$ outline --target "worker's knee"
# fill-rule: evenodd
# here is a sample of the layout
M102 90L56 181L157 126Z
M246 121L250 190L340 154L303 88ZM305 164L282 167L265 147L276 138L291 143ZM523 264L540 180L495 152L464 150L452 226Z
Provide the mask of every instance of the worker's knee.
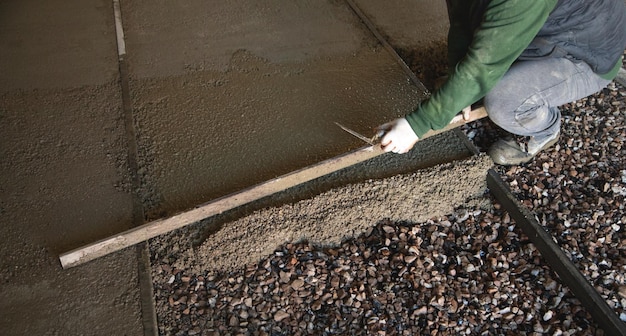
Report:
M521 97L510 97L508 101L500 96L491 94L486 96L484 102L490 119L497 125L507 131L514 134L530 136L538 134L553 127L560 122L560 112L558 108L546 105L544 101L535 95L524 99Z
M483 101L489 117L495 124L507 130L512 127L515 121L514 112L519 106L519 104L512 104L511 99L508 99L502 95L492 91L492 92L485 96Z

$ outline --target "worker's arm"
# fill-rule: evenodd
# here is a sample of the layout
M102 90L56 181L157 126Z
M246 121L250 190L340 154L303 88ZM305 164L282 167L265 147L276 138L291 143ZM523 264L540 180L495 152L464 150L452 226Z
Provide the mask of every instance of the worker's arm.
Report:
M487 6L483 19L479 27L475 32L465 55L450 72L447 82L428 99L420 104L416 110L405 117L417 139L431 129L436 130L445 127L458 112L482 98L492 89L537 34L545 22L549 14L556 4L557 0L530 1L526 0L492 0ZM389 145L385 150L390 149L394 141L401 142L391 137L389 132L387 138L383 138ZM413 146L414 142L407 148L398 148L396 152L405 152Z
M472 41L465 56L459 61L451 72L448 81L427 100L421 103L419 107L412 113L405 117L418 137L431 129L439 129L445 127L459 111L484 97L495 85L533 39L544 24L549 14L556 4L556 0L529 1L525 0L492 0L487 7L481 24L474 34Z

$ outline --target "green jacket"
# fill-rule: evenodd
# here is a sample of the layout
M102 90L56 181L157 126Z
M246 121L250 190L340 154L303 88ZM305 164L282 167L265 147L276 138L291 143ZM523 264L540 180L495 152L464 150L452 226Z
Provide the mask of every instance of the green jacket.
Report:
M483 98L496 84L532 42L545 24L559 0L482 0L448 0L448 10L450 22L450 28L448 36L448 59L450 68L448 81L428 99L422 102L415 111L405 116L418 138L431 129L440 129L446 126L459 111ZM610 79L614 78L621 64L621 60L603 77Z

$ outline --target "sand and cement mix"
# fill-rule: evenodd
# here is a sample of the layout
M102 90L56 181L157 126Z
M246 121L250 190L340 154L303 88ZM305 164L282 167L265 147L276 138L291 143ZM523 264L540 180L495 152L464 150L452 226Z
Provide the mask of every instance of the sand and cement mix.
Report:
M270 254L282 243L304 241L323 246L337 245L346 239L357 236L383 220L418 222L449 213L456 207L462 204L480 205L486 187L485 176L488 168L492 167L492 161L487 156L478 156L406 174L398 175L383 179L369 180L332 189L316 196L293 203L263 209L229 223L225 223L220 230L211 235L199 246L195 247L181 239L179 235L164 237L152 245L157 260L160 256L177 259L173 264L177 268L191 270L195 273L229 271L253 263Z

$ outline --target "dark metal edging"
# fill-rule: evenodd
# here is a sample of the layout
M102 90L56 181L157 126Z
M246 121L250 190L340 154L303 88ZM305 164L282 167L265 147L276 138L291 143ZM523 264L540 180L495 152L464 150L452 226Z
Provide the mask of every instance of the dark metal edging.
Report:
M554 241L552 237L535 218L534 214L522 205L515 197L496 171L490 168L487 175L487 185L490 191L515 222L530 239L553 270L557 273L561 280L581 302L601 328L609 335L626 335L626 324L620 320L614 310L609 307L607 303Z

